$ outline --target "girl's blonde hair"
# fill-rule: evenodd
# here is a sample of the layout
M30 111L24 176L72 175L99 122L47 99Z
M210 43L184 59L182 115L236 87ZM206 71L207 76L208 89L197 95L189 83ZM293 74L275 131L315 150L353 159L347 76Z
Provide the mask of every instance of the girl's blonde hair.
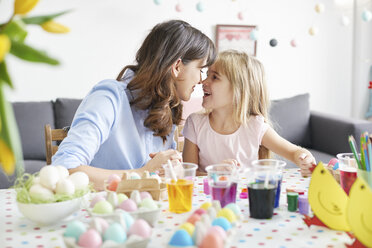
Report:
M217 71L222 74L225 75L231 84L233 92L233 115L235 122L246 125L250 116L254 116L259 115L263 116L266 123L270 124L269 116L268 112L270 104L266 83L264 68L261 62L252 56L247 55L246 53L233 50L229 50L219 53L216 61L214 65ZM269 150L262 146L260 146L259 153L259 158L270 158Z

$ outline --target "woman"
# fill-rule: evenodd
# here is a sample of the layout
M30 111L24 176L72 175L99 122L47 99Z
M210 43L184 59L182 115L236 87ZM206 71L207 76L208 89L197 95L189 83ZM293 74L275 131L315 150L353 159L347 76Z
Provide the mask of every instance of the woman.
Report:
M146 38L136 55L136 65L126 66L120 73L116 80L104 80L96 85L83 100L76 113L67 137L62 142L52 160L52 165L62 165L69 169L70 173L81 171L85 172L98 190L103 189L103 182L112 173L120 174L125 170L132 170L140 173L145 170L155 171L168 160L182 159L175 149L176 144L173 139L173 135L176 125L180 123L182 114L181 100L185 101L189 100L196 84L201 83L201 70L214 63L216 52L213 43L207 36L184 21L176 20L171 20L155 26Z

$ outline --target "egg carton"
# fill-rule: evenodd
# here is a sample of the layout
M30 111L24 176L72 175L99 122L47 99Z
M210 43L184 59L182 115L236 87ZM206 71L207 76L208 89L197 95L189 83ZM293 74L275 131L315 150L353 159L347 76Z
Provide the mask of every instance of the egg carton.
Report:
M133 190L137 190L140 192L149 192L154 200L158 201L167 199L167 195L166 184L162 182L158 183L160 182L155 178L132 179L125 179L123 178L121 182L118 185L116 191L118 193L125 193L129 198ZM111 191L107 189L107 184L105 188L106 190L107 191Z
M135 219L143 219L147 222L153 227L154 227L155 223L159 218L160 212L161 214L161 209L162 205L159 203L157 203L158 207L157 209L139 209L136 211L130 212L126 212L128 213ZM125 210L120 209L116 209L113 213L107 214L100 214L92 212L93 208L88 208L87 211L90 216L95 217L100 217L109 220L116 220L117 212L123 211Z
M122 244L119 244L113 241L108 240L108 241L103 242L103 244L99 247L102 248L143 248L147 247L148 243L149 243L150 239L144 239L140 240L133 240L128 242L128 241ZM65 245L69 248L85 248L83 247L78 245L74 238L66 237L62 238L64 239Z

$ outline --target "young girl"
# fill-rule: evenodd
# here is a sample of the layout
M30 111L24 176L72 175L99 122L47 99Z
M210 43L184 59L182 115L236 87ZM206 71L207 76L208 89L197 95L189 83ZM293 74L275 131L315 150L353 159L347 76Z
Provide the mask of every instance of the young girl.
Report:
M81 171L85 172L98 190L103 188L103 181L108 178L110 174L122 174L124 169L140 172L147 170L151 172L159 169L168 160L182 159L175 149L173 137L175 126L181 121L182 111L181 100L188 101L196 84L201 83L201 69L213 64L216 56L214 44L206 35L186 22L178 20L172 20L156 25L147 36L136 55L136 63L125 67L120 73L116 80L110 79L102 81L95 86L83 100L74 117L70 130L52 159L52 165L64 165L70 172Z
M263 65L255 58L236 51L231 50L220 53L216 61L208 70L208 76L203 82L203 89L204 93L202 106L206 109L206 113L193 113L187 119L183 130L185 141L183 152L183 161L199 164L199 170L204 172L206 166L226 160L235 161L242 166L249 166L252 160L270 158L269 150L292 161L300 167L302 176L307 176L311 174L309 167L316 161L311 153L307 150L291 143L278 135L270 125L268 117L269 101Z

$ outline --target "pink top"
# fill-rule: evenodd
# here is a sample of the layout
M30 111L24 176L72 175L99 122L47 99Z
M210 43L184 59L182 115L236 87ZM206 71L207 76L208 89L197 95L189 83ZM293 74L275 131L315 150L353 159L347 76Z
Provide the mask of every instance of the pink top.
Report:
M268 125L264 122L264 118L261 116L251 116L248 120L247 125L241 125L237 131L232 134L226 135L220 134L213 130L210 124L208 115L203 113L192 113L187 119L183 131L183 136L199 147L199 169L204 171L206 166L219 163L226 159L236 159L243 167L250 165L251 161L258 159L258 152L264 133L268 130Z

